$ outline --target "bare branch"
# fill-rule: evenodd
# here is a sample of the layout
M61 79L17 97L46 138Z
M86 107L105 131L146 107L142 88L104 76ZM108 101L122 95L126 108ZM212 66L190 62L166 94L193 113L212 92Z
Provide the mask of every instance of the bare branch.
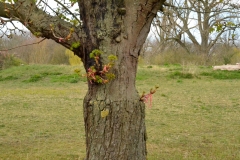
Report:
M45 38L43 38L43 39L39 41L34 43L28 44L23 45L14 47L12 48L0 50L1 51L8 51L12 50L23 47L32 45L41 43L42 42L47 39Z
M179 38L179 35L187 36L190 41L195 45L198 51L199 48L201 53L210 53L211 49L217 42L226 31L230 30L234 30L238 27L237 20L240 19L240 12L238 4L234 4L232 0L221 1L207 0L194 0L174 1L170 0L164 3L165 7L163 16L158 17L159 25L157 26L159 30L155 29L159 32L165 32L165 35L168 37L167 40L173 40L177 42L181 46L184 48L183 42L184 43L183 39ZM171 17L167 19L167 20L163 17ZM210 41L211 38L215 40ZM198 34L196 35L195 30Z
M74 15L76 14L74 14L63 4L58 0L53 0L56 2L64 8L69 14L75 18L75 21L76 19L79 23L80 25L81 23L81 21Z
M5 13L1 15L3 15L8 18L8 23L12 23L12 26L15 27L11 30L8 29L8 32L3 32L1 29L1 35L4 36L9 36L9 34L7 33L13 32L14 29L19 29L12 22L13 20L17 20L20 22L30 30L35 36L39 37L43 37L47 38L52 39L58 43L59 43L67 48L71 48L71 44L78 42L80 38L82 45L85 41L86 35L84 31L82 30L81 26L76 27L71 23L64 20L57 16L52 16L49 14L38 8L36 4L31 1L33 0L25 0L23 1L18 1L11 5L7 4L6 5L8 7L10 7L9 10L11 14L7 15ZM61 41L59 40L59 37L62 37L67 40ZM71 35L69 39L69 34L71 29L75 31L71 33ZM53 25L54 27L54 33L51 27L49 26ZM1 4L1 9L5 9ZM46 2L44 1L40 1L44 4ZM1 2L0 2L4 6L6 4ZM6 22L3 21L4 26Z

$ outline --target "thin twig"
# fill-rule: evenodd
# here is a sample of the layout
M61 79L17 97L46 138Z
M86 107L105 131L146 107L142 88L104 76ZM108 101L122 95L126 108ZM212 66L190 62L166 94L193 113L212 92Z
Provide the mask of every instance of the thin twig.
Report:
M74 13L73 13L63 4L58 0L54 0L54 1L64 8L67 12L73 16L79 23L80 25L81 23L81 21L76 17Z
M42 42L47 39L45 38L43 38L43 39L37 42L29 44L27 44L15 47L9 49L1 50L0 51L8 51L13 50L19 48L28 46L41 43Z

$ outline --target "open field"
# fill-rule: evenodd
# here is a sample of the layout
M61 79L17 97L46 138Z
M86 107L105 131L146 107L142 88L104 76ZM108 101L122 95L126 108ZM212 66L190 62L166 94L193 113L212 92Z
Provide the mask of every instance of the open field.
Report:
M146 122L148 138L147 144L149 160L240 160L240 72L214 71L207 67L171 65L163 66L140 66L137 78L137 87L140 93L143 91L148 91L155 85L159 85L159 90L153 96L153 107L146 109ZM15 67L0 71L0 160L12 159L16 160L55 159L83 159L85 152L85 143L82 107L82 101L87 90L86 79L75 75L73 70L78 67L64 66L34 65Z

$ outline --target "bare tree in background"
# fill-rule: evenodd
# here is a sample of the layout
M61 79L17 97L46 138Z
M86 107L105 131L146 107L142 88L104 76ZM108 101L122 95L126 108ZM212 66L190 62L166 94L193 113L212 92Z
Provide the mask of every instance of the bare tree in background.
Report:
M172 42L172 41L176 42L188 52L192 52L203 55L207 57L211 55L213 46L219 43L227 42L229 44L234 45L234 44L238 37L237 34L237 30L239 26L240 11L240 7L239 2L232 0L183 0L185 1L177 0L168 0L165 4L164 13L159 12L153 23L153 27L155 28L154 32L157 36L155 37L159 40L160 44L165 43L168 41ZM190 42L193 45L189 45Z
M1 38L0 39L0 50L4 51L5 53L16 57L16 58L20 58L23 62L21 63L30 64L69 64L68 62L68 58L65 54L65 52L66 48L62 46L57 44L57 43L50 39L42 40L44 39L36 38L35 36L28 32L27 32L23 35L19 34L11 35L11 39L5 38L7 37Z

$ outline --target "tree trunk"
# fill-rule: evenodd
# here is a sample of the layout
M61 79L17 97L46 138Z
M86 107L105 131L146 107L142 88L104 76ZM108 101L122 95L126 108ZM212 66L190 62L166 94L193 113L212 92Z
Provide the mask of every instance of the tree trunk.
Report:
M89 160L114 160L118 159L125 160L145 160L147 155L146 146L145 108L144 103L140 101L140 97L135 87L135 80L137 68L138 57L143 44L148 34L152 20L159 9L162 3L158 1L141 0L137 1L127 0L123 1L96 1L92 2L86 1L80 1L80 8L83 24L87 37L84 48L86 53L82 57L86 71L95 62L89 58L89 53L94 49L98 49L104 52L100 60L102 64L107 64L107 55L112 54L116 55L118 59L113 67L111 71L116 77L114 80L106 84L96 84L88 83L88 92L84 100L84 115L86 139L86 159Z
M87 150L86 159L91 160L100 159L98 160L132 159L142 160L146 159L146 139L145 116L145 107L144 103L140 101L139 95L135 87L135 80L137 69L137 64L138 60L134 55L134 50L132 44L136 45L136 41L132 41L130 36L128 39L122 39L120 44L116 42L112 43L112 38L106 38L100 41L99 49L105 51L100 61L105 64L104 59L109 53L116 55L118 59L110 71L116 76L114 80L106 84L102 84L88 83L88 92L84 100L84 115L86 139L86 144ZM92 61L86 58L88 62L84 66L88 68ZM138 52L140 52L139 48Z
M140 101L137 93L129 94L123 90L127 89L123 87L121 90L123 95L118 98L117 95L120 92L112 92L112 95L117 94L113 97L109 95L108 87L104 86L100 87L95 86L90 89L87 95L84 100L84 115L86 138L86 145L87 149L86 153L86 160L97 160L95 159L103 160L113 160L120 159L125 160L129 159L134 160L141 160L146 159L146 139L145 116L145 105ZM115 85L121 85L120 79L115 80ZM120 89L120 86L115 88Z

